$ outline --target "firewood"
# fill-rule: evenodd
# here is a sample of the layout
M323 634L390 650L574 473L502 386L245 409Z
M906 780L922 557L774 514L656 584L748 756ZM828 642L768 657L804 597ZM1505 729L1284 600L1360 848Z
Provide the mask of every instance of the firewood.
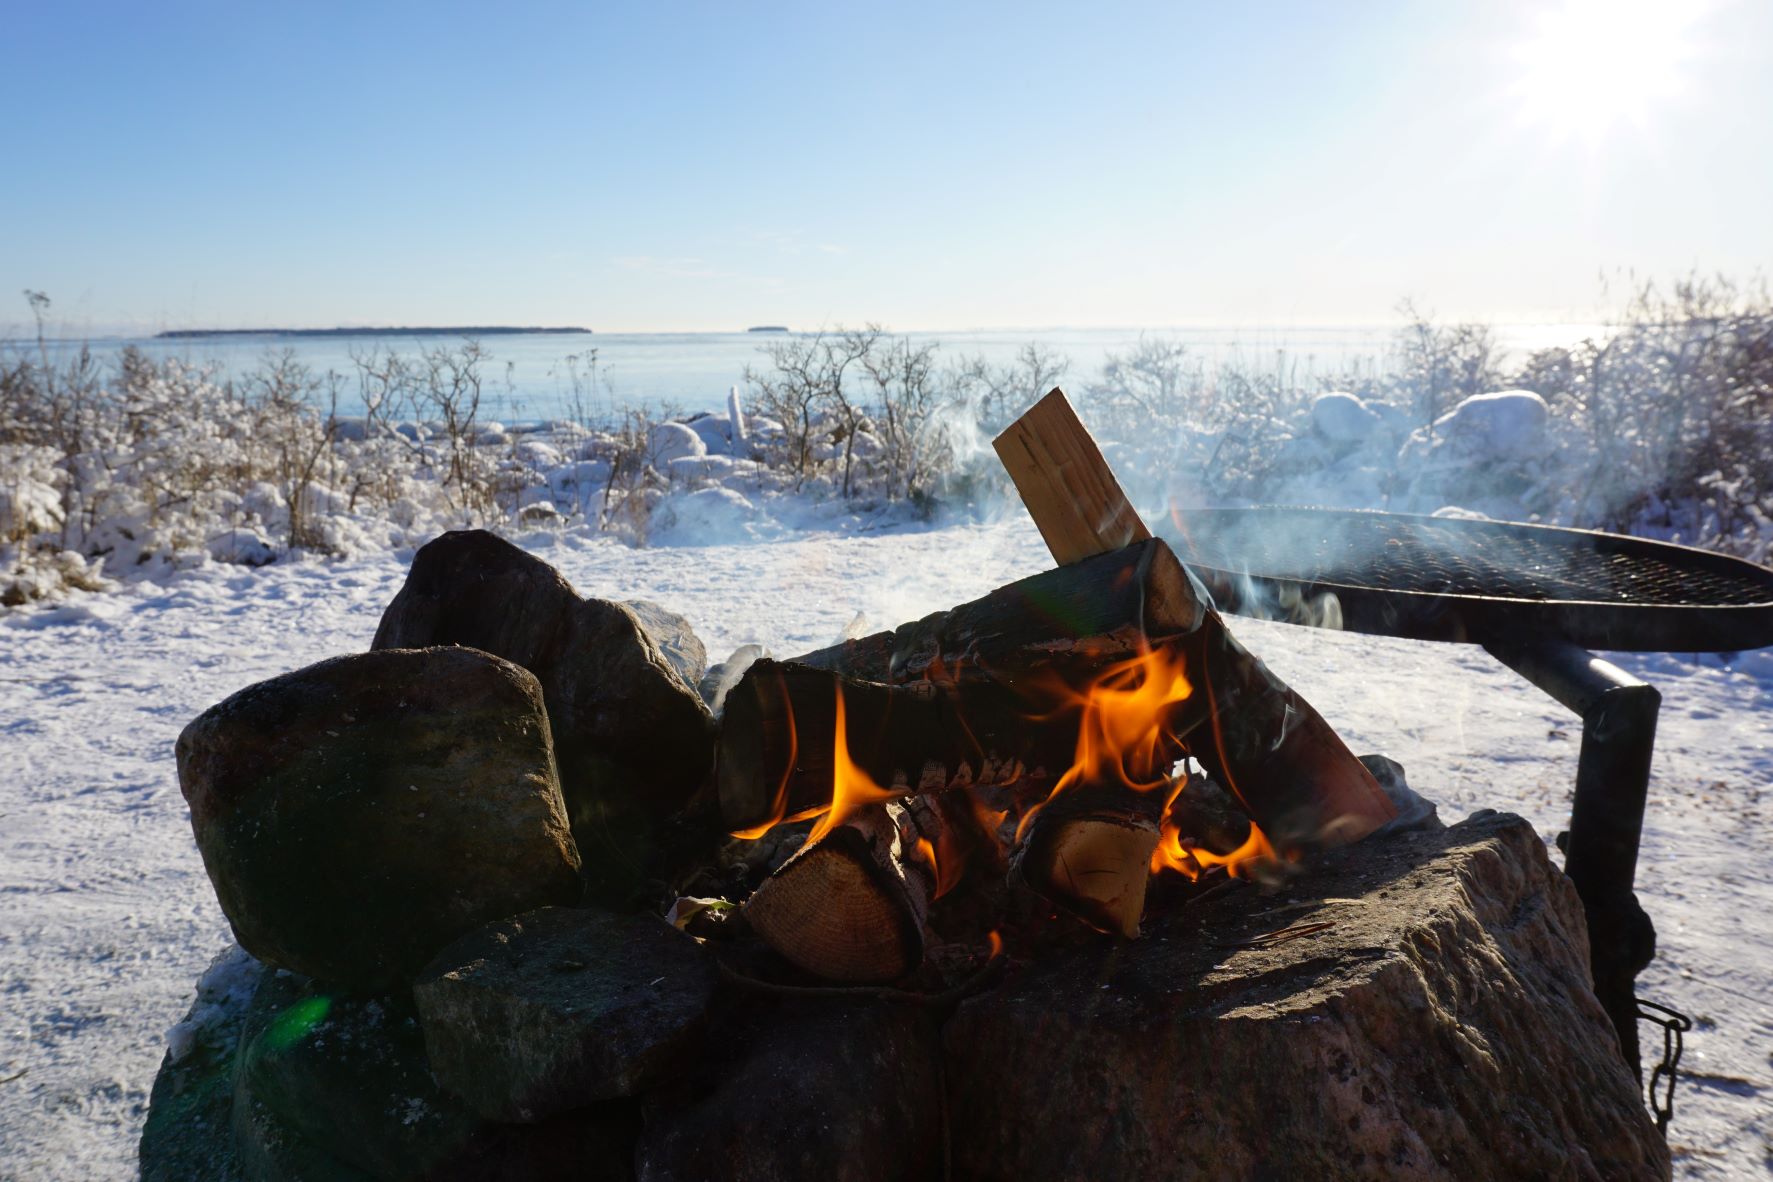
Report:
M1066 791L1054 797L1037 814L1011 862L1011 876L1096 928L1130 939L1137 937L1150 873L1150 860L1160 838L1160 824L1165 794L1159 791L1140 792L1120 786L1095 786Z
M1345 845L1359 840L1397 815L1395 808L1369 772L1316 710L1243 646L1214 614L1190 641L1186 651L1200 683L1192 708L1203 718L1189 751L1217 781L1229 789L1276 847L1283 852Z
M1188 676L1198 685L1183 714L1189 717L1184 727L1199 727L1189 751L1239 798L1255 821L1282 851L1355 842L1392 818L1396 812L1379 786L1316 710L1235 640L1216 612L1208 608L1185 644ZM1110 547L1151 537L1061 391L1056 388L993 442L1057 561L1077 562Z
M882 982L901 978L920 966L924 950L924 924L935 885L934 868L916 854L914 830L902 807L892 804L873 804L861 808L788 861L757 889L743 907L748 922L770 947L799 968L825 979L850 982Z
M742 836L756 836L773 824L820 808L832 800L838 693L846 705L847 753L875 784L912 793L938 792L973 785L1008 783L1042 771L1054 779L1069 763L1073 736L1059 726L1030 724L1028 703L1011 688L983 682L943 688L926 683L891 687L796 663L765 660L755 662L727 697L717 752L716 784L722 813L728 825Z
M1194 690L1166 724L1173 733L1196 731L1189 750L1237 795L1259 825L1286 851L1358 840L1395 814L1383 791L1317 713L1233 639L1214 610L1205 608L1189 636L1177 642ZM1129 936L1136 934L1149 857L1157 842L1157 819L1145 824L1151 796L1123 783L1097 783L1062 789L1028 825L1015 865L1020 878L1058 904L1103 928ZM1056 388L993 442L1057 562L1068 565L1152 537L1062 392ZM1089 796L1070 802L1065 797L1087 791ZM1086 873L1078 874L1071 863L1082 862Z
M798 663L876 682L900 684L928 681L944 685L986 680L1009 685L1031 674L1085 675L1111 661L1133 655L1143 640L1192 633L1205 613L1182 566L1165 542L1148 538L1144 542L1074 562L1012 583L976 600L881 633L849 641L796 658Z
M992 444L1057 562L1063 567L1152 537L1089 433L1057 386L994 440Z

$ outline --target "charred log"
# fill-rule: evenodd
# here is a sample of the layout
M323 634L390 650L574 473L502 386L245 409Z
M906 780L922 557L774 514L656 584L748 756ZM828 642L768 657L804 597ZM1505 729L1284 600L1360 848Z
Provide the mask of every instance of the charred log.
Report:
M862 679L892 684L989 682L1014 685L1028 677L1063 676L1078 685L1103 664L1135 654L1142 642L1193 632L1205 610L1186 573L1168 545L1147 535L1145 541L1019 580L976 600L882 633L850 641L797 658L798 663Z
M1073 737L1063 726L1030 724L1028 705L1007 687L983 683L943 687L926 684L891 687L796 663L765 660L754 663L727 697L718 747L716 780L722 814L733 829L749 831L830 803L834 778L837 698L841 692L846 712L846 747L851 761L879 787L913 793L938 792L965 786L1008 783L1045 769L1055 776L1068 765Z

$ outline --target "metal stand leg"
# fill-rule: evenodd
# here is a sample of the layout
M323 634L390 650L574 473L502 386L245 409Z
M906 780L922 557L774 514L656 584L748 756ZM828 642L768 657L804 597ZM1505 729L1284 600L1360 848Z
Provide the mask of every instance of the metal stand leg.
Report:
M1487 651L1583 718L1583 734L1570 828L1558 841L1565 854L1565 868L1585 906L1595 992L1616 1027L1624 1057L1641 1079L1634 978L1655 956L1655 933L1651 921L1638 904L1633 889L1660 698L1658 690L1575 645L1552 641L1528 645L1484 644Z

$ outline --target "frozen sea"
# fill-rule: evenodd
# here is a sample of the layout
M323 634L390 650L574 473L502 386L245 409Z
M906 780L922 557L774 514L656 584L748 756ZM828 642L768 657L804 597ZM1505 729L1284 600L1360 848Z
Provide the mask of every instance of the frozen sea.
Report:
M743 384L746 367L768 370L764 347L785 337L776 333L594 333L569 335L533 333L486 336L480 342L490 352L487 392L494 416L513 421L569 417L575 372L585 389L590 412L641 406L687 412L721 410L729 387ZM1136 348L1142 335L1167 337L1183 343L1207 365L1230 364L1255 372L1278 372L1301 384L1385 365L1397 325L1295 326L1252 327L1102 328L1005 329L905 334L915 341L937 344L943 360L979 356L996 365L1008 364L1030 342L1070 359L1064 382L1081 386L1097 377L1106 356ZM178 358L224 375L245 373L272 355L288 350L315 372L354 373L354 358L376 349L412 354L422 347L461 343L459 338L376 333L319 337L288 337L272 333L173 338L84 337L64 330L47 345L52 361L89 346L101 359L114 359L125 346L135 346L154 358ZM1511 356L1606 333L1605 326L1572 322L1495 325L1497 340ZM0 340L0 349L36 351L35 342ZM352 414L355 387L347 380L340 411Z

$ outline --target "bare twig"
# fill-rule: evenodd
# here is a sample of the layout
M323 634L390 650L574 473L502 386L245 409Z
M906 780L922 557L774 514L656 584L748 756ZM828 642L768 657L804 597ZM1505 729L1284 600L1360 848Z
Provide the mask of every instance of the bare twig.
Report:
M1302 924L1264 933L1244 939L1216 942L1216 947L1233 949L1264 948L1322 932L1335 926L1335 921L1322 921L1314 923Z

